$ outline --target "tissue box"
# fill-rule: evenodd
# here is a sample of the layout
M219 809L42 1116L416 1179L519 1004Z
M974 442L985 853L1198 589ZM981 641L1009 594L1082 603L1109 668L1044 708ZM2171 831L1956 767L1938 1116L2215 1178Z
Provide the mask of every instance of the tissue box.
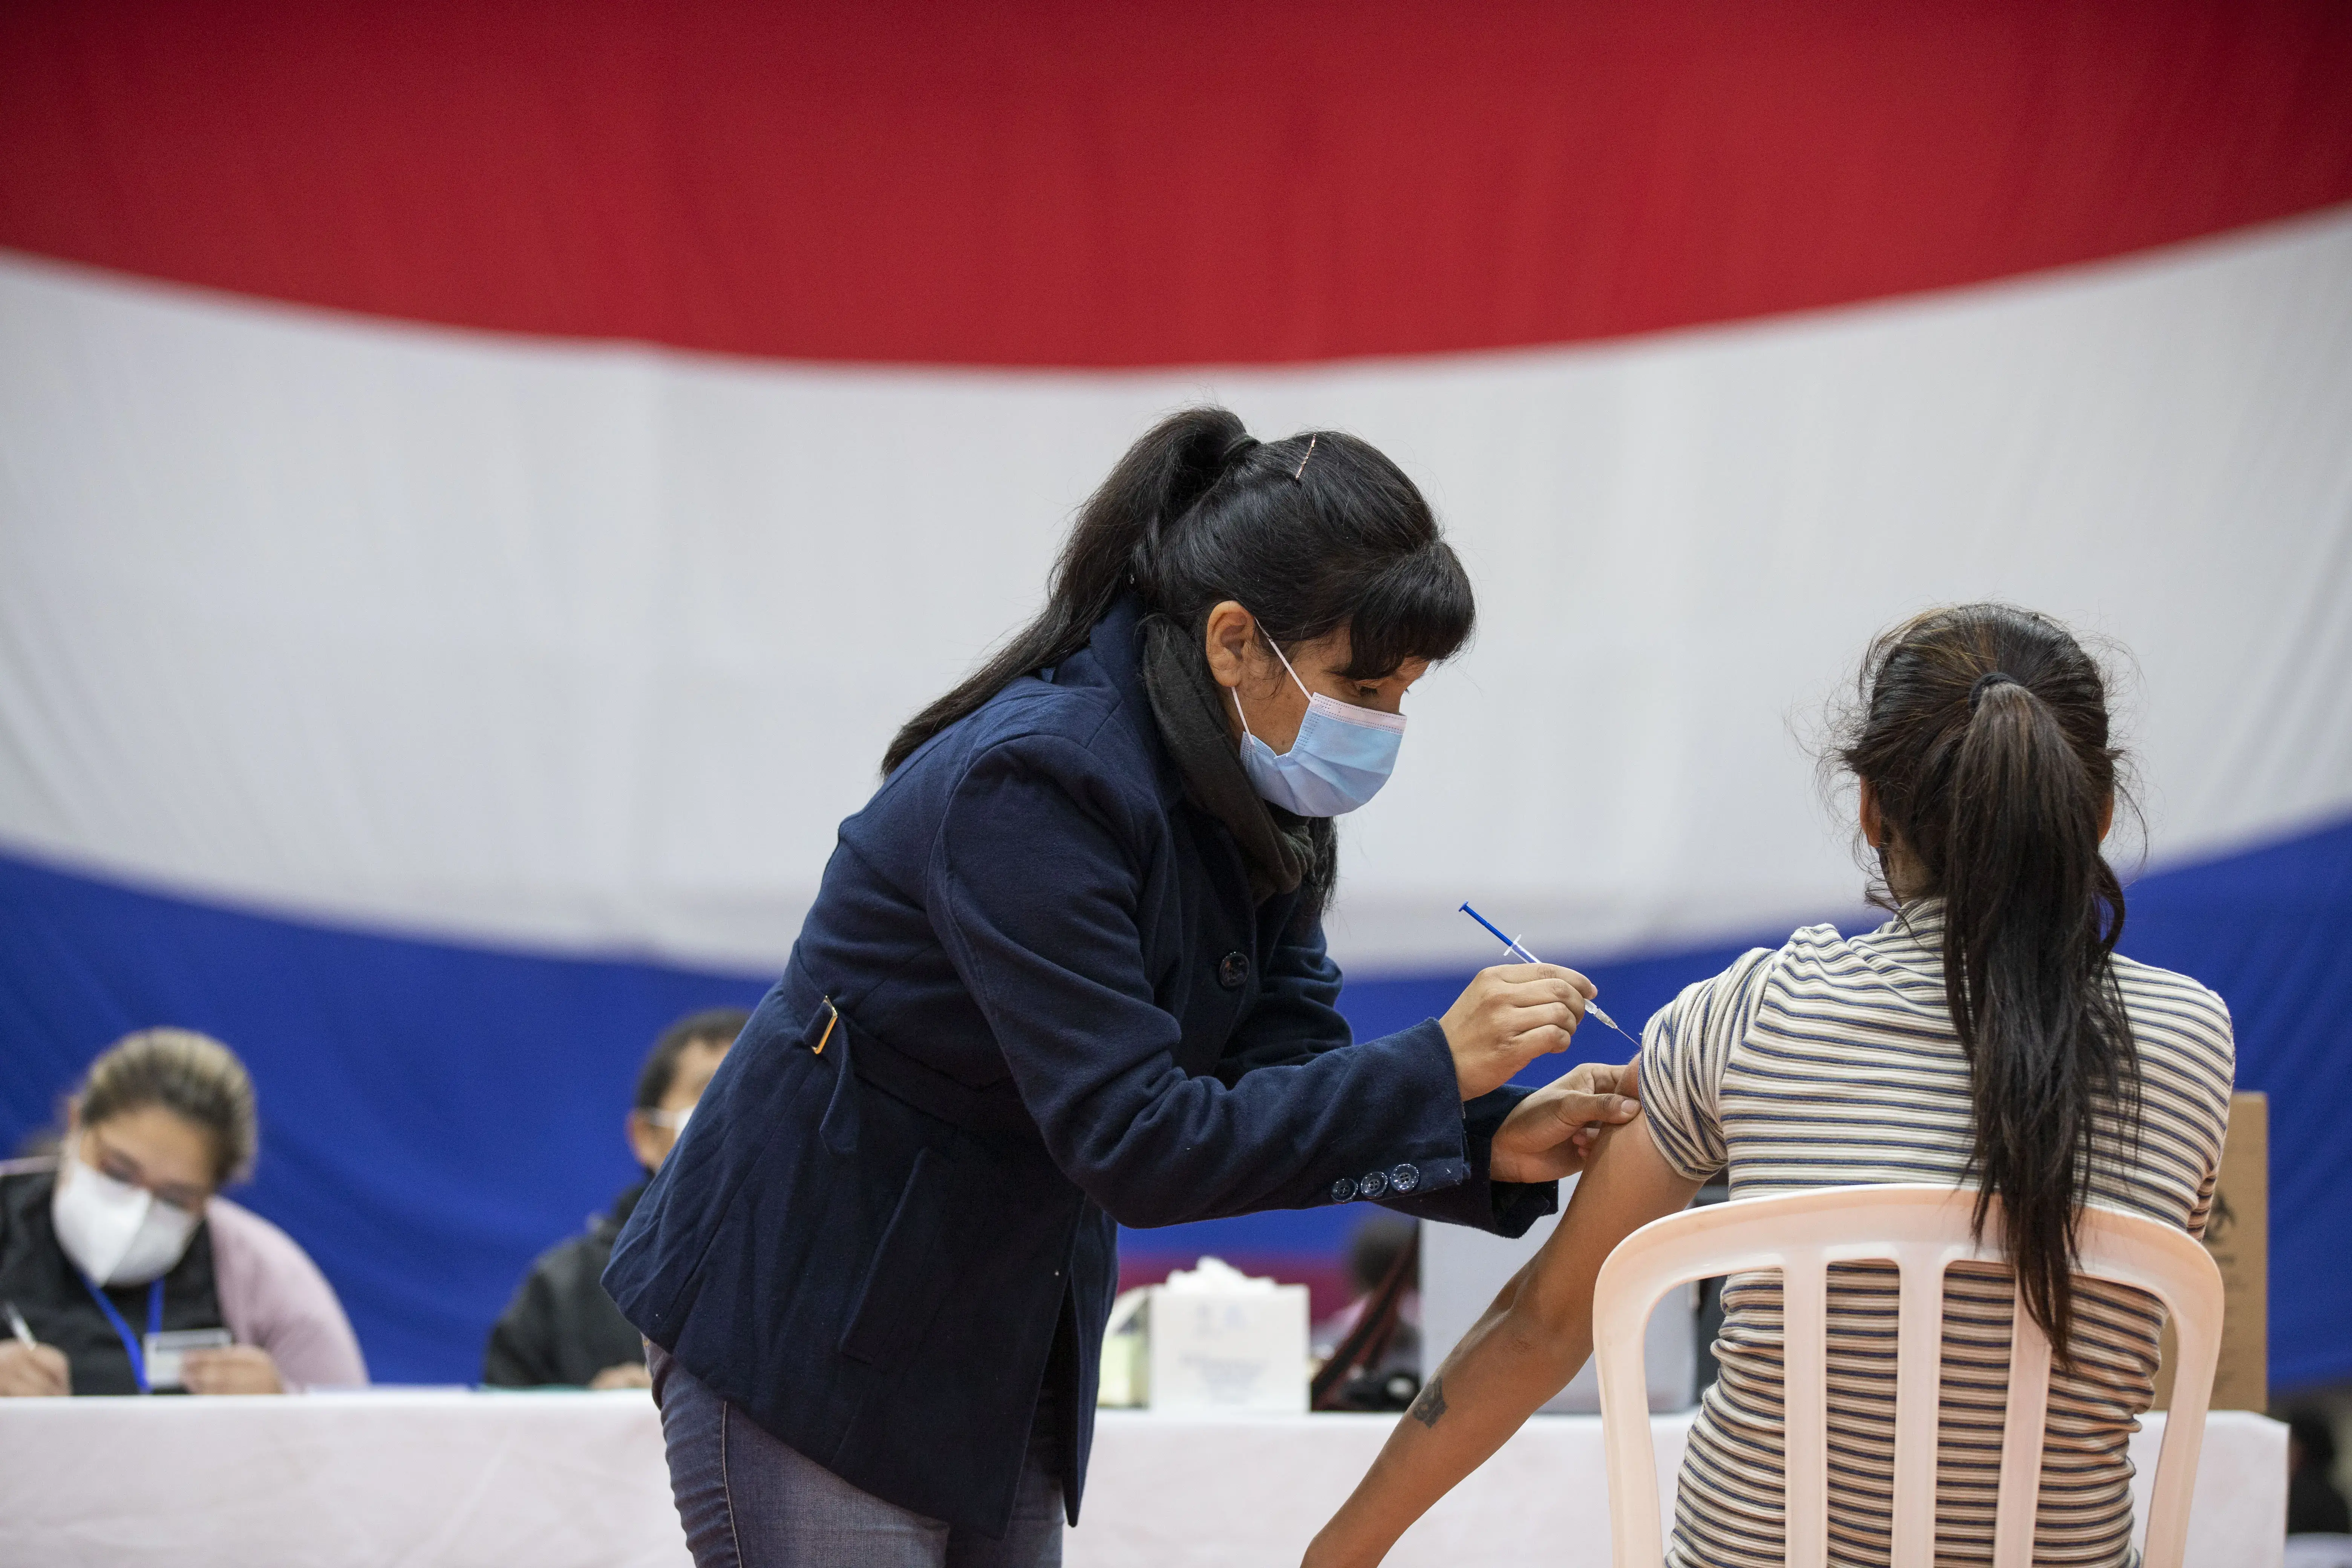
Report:
M1156 1411L1304 1413L1310 1372L1307 1289L1245 1276L1215 1258L1204 1258L1194 1270L1172 1273L1168 1283L1129 1293L1114 1310L1106 1337L1102 1403L1144 1405Z

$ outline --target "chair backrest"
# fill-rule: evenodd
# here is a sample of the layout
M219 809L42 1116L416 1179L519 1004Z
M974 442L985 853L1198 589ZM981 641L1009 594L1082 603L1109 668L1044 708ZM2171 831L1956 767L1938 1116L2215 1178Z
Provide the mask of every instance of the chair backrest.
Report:
M1828 1546L1826 1363L1827 1268L1833 1263L1890 1259L1900 1268L1892 1568L1928 1568L1933 1563L1944 1273L1956 1261L2001 1262L1997 1204L1981 1247L1970 1237L1975 1191L1934 1185L1883 1184L1830 1188L1691 1209L1641 1227L1615 1248L1597 1277L1593 1325L1605 1433L1614 1563L1618 1568L1657 1568L1663 1558L1660 1509L1643 1360L1646 1319L1664 1291L1691 1280L1748 1271L1780 1270L1783 1290L1786 1530L1788 1568L1822 1568ZM2080 1221L2081 1274L2136 1286L2163 1301L2178 1331L2179 1366L2148 1511L2143 1568L2178 1568L2183 1555L2192 1487L2220 1342L2223 1293L2218 1268L2202 1246L2180 1230L2145 1217L2091 1205ZM2018 1304L1998 1488L1994 1568L2031 1568L2052 1363L2048 1339Z

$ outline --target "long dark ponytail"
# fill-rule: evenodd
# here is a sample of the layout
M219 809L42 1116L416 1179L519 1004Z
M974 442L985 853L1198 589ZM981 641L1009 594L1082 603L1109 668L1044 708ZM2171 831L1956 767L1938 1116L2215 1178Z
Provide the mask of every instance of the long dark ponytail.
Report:
M1943 899L1943 959L1950 1017L1971 1068L1979 1235L1998 1195L2004 1241L2025 1307L2063 1360L2071 1340L2077 1219L2105 1114L2131 1140L2138 1128L2138 1071L2132 1035L2109 962L2125 918L2122 887L2100 851L2104 828L2116 795L2119 752L2112 746L2104 679L2096 663L2057 622L2003 605L1973 605L1927 613L1878 639L1864 662L1858 710L1837 756L1874 791L1892 845L1881 859L1913 879L1903 894Z
M1015 679L1071 657L1125 591L1197 634L1215 604L1232 598L1249 609L1267 637L1285 646L1326 636L1344 625L1351 633L1350 679L1379 679L1410 658L1443 660L1467 638L1475 615L1471 585L1416 486L1376 448L1346 434L1323 430L1260 444L1227 409L1201 406L1167 416L1134 444L1081 510L1055 567L1045 609L967 679L907 721L884 754L883 772L889 774L929 738L975 710Z

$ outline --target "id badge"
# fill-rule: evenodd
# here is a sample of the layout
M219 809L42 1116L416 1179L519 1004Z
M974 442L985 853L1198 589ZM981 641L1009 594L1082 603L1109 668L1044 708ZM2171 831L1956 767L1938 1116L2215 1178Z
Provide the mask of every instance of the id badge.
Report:
M162 1331L144 1335L143 1359L150 1391L184 1388L183 1362L185 1352L226 1347L234 1342L233 1334L224 1328Z

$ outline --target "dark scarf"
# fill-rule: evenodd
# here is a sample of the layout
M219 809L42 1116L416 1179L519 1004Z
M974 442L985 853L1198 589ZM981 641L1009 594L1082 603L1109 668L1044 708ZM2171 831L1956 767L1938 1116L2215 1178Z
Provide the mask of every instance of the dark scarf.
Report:
M1258 794L1241 763L1224 710L1231 698L1211 675L1201 644L1163 615L1151 615L1139 625L1144 684L1162 741L1185 779L1187 798L1229 830L1243 853L1254 901L1305 887L1298 915L1308 921L1320 914L1336 878L1336 836L1329 819L1302 817L1269 804Z

